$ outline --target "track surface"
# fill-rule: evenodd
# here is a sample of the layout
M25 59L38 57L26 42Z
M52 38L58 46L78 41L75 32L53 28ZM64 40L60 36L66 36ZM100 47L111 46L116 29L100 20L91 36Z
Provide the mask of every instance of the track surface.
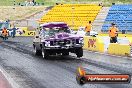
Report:
M11 38L7 41L0 43L0 64L5 70L16 82L22 88L130 88L132 87L132 83L128 84L86 84L82 86L78 85L75 78L76 76L76 71L77 67L81 65L87 68L88 73L95 73L93 74L101 73L105 74L118 73L116 74L126 73L132 75L132 60L131 58L117 57L95 53L87 51L84 50L84 57L80 58L76 58L72 53L70 57L64 57L60 56L52 57L51 58L47 60L41 58L43 57L39 56L34 56L33 54L32 41L33 37L17 37L13 39Z

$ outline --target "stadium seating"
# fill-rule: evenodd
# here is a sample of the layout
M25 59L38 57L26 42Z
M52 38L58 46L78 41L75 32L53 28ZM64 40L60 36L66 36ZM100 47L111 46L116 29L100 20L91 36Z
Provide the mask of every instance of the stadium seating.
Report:
M60 22L64 22L68 24L72 29L77 29L82 26L84 26L85 27L88 21L92 21L93 22L101 8L102 7L97 5L91 4L64 4L62 5L57 5L51 9L48 13L41 18L40 23L53 22L53 21Z
M132 5L115 5L111 6L111 8L109 10L108 14L106 18L103 26L102 27L102 32L107 32L109 28L110 27L112 22L116 23L117 27L118 27L119 31L126 30L124 31L131 32L132 30Z

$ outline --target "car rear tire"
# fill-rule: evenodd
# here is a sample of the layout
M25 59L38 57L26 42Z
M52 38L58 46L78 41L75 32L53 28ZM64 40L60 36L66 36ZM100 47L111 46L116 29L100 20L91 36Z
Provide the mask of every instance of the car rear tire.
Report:
M79 58L83 56L83 49L82 48L78 48L77 50L76 48L76 54L78 58L79 56Z
M44 50L42 47L42 56L45 60L46 59L49 57L49 52L48 54L47 50Z

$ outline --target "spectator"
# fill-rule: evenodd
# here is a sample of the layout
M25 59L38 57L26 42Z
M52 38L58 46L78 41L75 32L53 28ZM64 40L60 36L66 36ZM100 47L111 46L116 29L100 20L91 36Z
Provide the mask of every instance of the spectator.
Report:
M12 38L14 38L16 34L16 30L17 30L15 27L15 25L12 29L12 33L11 34Z
M34 6L34 2L31 0L27 1L25 1L25 6Z
M92 28L92 26L91 21L89 21L85 28L86 34L86 36L90 36L90 32Z
M117 39L118 33L117 34L118 30L118 29L115 25L117 24L113 23L111 25L113 26L109 28L109 31L110 43L117 43Z
M2 31L3 40L9 39L8 38L7 35L8 37L8 32L6 28L4 27Z
M59 5L59 3L56 3L56 5Z
M98 4L100 5L98 6L102 6L103 8L103 3L102 2Z

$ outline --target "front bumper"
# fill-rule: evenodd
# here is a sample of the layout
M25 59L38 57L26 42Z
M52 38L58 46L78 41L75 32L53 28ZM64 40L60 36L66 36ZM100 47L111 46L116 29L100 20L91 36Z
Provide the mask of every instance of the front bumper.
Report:
M83 47L83 45L79 44L74 44L76 45L71 45L59 46L60 45L52 46L46 46L45 49L59 49L57 50L62 49L70 49Z

